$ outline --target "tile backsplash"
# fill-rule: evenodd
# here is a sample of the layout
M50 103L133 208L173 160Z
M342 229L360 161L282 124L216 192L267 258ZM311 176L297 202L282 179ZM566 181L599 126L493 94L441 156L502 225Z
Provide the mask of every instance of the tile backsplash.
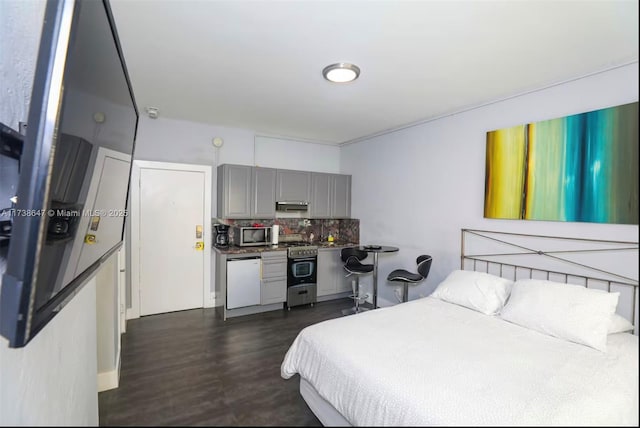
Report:
M331 234L336 242L340 242L359 243L359 219L315 219L289 218L240 220L228 219L221 221L213 217L212 221L212 230L215 235L215 229L213 225L220 223L227 224L231 226L249 226L257 223L266 227L270 227L275 224L280 225L279 235L297 234L301 235L305 241L308 241L313 233L313 242L322 241L327 241L327 237ZM230 242L233 242L233 227L229 231Z

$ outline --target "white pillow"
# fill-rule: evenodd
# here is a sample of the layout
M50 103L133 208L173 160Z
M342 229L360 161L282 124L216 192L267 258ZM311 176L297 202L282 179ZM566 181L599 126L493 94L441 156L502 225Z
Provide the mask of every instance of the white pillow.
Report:
M612 316L608 331L608 334L612 334L625 332L629 332L634 330L634 326L625 318L615 313Z
M441 282L431 296L447 302L457 304L490 315L496 314L500 311L509 295L513 281L486 273L473 271L455 270L449 274L445 280Z
M501 312L500 317L513 323L553 336L577 343L584 344L605 353L608 330L611 324L611 318L615 311L620 293L608 293L601 290L589 289L582 286L552 282L543 280L527 279L516 281L513 286L509 300Z

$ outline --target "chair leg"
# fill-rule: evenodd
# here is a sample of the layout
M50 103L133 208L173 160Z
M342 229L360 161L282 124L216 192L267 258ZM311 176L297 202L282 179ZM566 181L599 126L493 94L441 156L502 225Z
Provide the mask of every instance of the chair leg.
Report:
M406 282L404 282L403 285L403 299L402 297L403 302L407 302L408 300L408 292L409 284Z
M358 294L359 286L359 276L353 276L351 283L352 289L352 293L351 297L353 298L354 304L351 308L342 310L342 315L349 315L356 314L360 312L359 303L359 297L358 299L359 293Z
M352 295L349 297L352 297L354 301L354 305L349 309L343 309L342 311L343 315L348 315L360 313L369 310L369 308L360 306L360 300L363 299L363 295L361 292L360 284L358 275L354 275L351 282L352 290ZM366 299L366 292L364 295Z

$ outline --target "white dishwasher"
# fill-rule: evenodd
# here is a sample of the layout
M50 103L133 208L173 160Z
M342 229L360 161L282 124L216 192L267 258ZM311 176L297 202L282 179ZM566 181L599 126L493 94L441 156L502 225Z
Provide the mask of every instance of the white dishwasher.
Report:
M227 294L226 298L227 309L231 309L257 305L259 305L261 301L260 257L243 258L240 257L227 259Z

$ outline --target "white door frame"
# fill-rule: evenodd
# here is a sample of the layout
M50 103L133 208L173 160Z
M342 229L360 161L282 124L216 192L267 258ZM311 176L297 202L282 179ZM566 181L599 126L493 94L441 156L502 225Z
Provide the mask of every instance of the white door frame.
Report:
M134 160L132 168L130 191L131 190L131 282L131 307L127 309L127 319L140 318L140 271L139 267L140 257L140 182L141 170L146 169L203 172L205 177L204 190L204 218L203 233L204 249L203 254L204 260L203 271L203 307L215 307L214 294L210 291L211 285L211 203L211 184L212 170L211 166L203 165Z
M126 253L127 243L125 239L121 248L118 252L117 266L118 266L117 270L118 298L118 315L120 330L120 335L126 333L126 281Z

